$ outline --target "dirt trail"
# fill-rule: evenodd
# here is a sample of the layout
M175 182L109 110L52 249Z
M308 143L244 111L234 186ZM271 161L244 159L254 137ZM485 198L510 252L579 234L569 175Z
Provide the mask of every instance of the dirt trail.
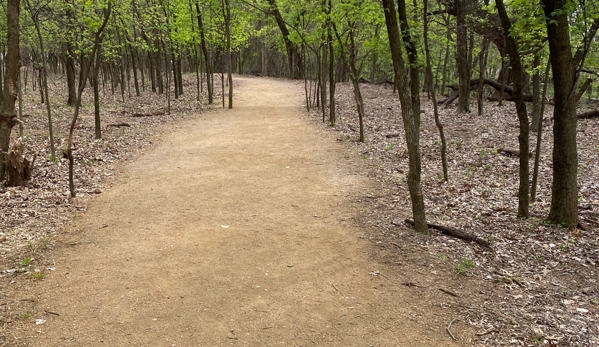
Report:
M453 329L458 341L452 342L444 328L453 317L450 311L423 301L413 289L401 285L402 280L390 269L370 259L370 245L352 219L353 211L348 198L364 192L369 183L348 169L352 161L343 157L343 148L302 114L302 89L292 82L240 77L235 97L235 109L211 112L199 119L180 123L159 139L155 148L127 166L111 188L92 202L85 214L79 217L68 235L78 243L55 252L56 269L33 288L38 309L31 316L47 320L42 326L31 322L17 334L23 346L440 346L468 345L465 324L457 322ZM47 314L44 309L61 315Z

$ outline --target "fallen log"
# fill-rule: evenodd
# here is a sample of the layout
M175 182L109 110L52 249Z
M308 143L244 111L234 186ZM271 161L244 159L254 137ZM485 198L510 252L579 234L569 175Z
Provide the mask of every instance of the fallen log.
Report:
M164 115L164 112L162 111L156 111L158 112L146 113L134 113L130 115L133 117L144 117L159 116Z
M593 111L589 111L578 114L577 117L579 119L588 119L599 118L599 110L591 110Z
M533 96L531 95L523 95L524 101L527 102L533 102ZM496 96L490 96L486 98L489 101L499 101L500 98ZM511 96L507 96L501 99L504 101L514 101L514 98Z
M510 96L513 92L513 88L511 86L503 85L502 87L502 84L497 82L490 79L483 79L483 83L486 85L490 86L498 91L501 91L503 87L503 92L509 94ZM476 78L477 79L471 79L470 84L470 90L473 90L478 87L480 79ZM456 92L459 88L459 86L457 85L447 85L446 87L451 89Z
M394 82L389 80L383 80L385 81L381 81L374 83L377 85L387 84L391 86L395 85L394 84Z
M446 108L449 105L459 97L459 93L457 92L455 92L450 96L442 103L442 107Z
M443 108L445 108L455 101L459 96L459 90L458 92L459 86L457 85L447 85L446 88L448 88L452 90L452 94L446 99L442 101L438 101L438 104L442 105ZM472 81L471 80L470 87L470 91L472 91L477 88L478 84L478 80L477 79L476 84Z
M502 154L508 156L520 157L520 151L515 149L503 148L501 148L497 150L497 152ZM529 157L533 156L532 155L532 152L529 152Z
M108 124L107 127L118 127L116 128L125 127L131 127L131 125L127 123L123 122L119 122L119 123Z
M489 242L478 237L467 233L459 229L455 228L448 227L427 223L428 227L439 231L443 234L471 242L474 242L486 248L491 249ZM408 225L414 226L414 221L410 219L405 219L405 223L410 224Z

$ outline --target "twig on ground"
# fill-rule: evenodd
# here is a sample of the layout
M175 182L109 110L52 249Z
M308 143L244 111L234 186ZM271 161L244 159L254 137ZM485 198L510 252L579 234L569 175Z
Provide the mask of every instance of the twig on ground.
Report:
M443 288L438 288L439 290L440 291L454 297L459 297L459 295L454 292L453 292L449 290L447 290Z
M404 282L402 283L401 284L408 287L416 287L423 288L423 287L412 282Z
M458 318L454 318L449 324L446 329L446 330L449 334L451 338L455 341L456 339L454 335L452 333L450 329L451 329L451 325L455 322L454 321L458 320Z

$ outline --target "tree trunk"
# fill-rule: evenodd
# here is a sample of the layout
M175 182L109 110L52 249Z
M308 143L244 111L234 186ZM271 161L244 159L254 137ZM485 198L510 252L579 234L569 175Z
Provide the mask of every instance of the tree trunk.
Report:
M14 114L14 108L16 99L18 94L17 87L17 81L20 67L19 44L19 24L20 0L7 0L6 7L7 50L5 60L5 69L3 90L0 108L0 181L5 178L5 174L4 153L8 152L9 147L11 128L18 122Z
M123 103L125 102L126 76L125 71L126 69L125 56L124 52L121 51L120 56L121 54L121 63L118 69L119 73L119 78L121 85L121 98ZM120 42L120 37L119 40Z
M435 123L439 131L441 143L441 157L443 176L444 181L447 182L448 180L447 147L443 124L440 120L436 95L433 84L431 61L428 37L428 0L424 0L423 6L424 20L424 30L423 34L426 59L426 69L430 77L428 81L427 89L432 98Z
M535 155L534 167L532 180L531 187L531 202L535 202L539 168L540 162L540 157L542 141L542 120L544 112L545 103L543 101L540 105L539 117L539 121L537 124L536 135L537 135ZM541 100L545 100L551 64L548 59L547 63L544 76L543 91L542 90Z
M179 50L179 54L177 57L177 70L176 68L177 80L178 92L179 96L183 95L184 92L183 87L182 66L182 55L180 49Z
M136 52L135 57L139 65L139 69L141 81L141 89L144 93L146 91L145 74L146 65L145 62L143 62L140 55Z
M136 55L134 52L135 48L132 46L129 47L131 61L133 73L134 83L136 96L140 96L140 88L138 80L138 76L136 60Z
M65 56L65 66L67 81L68 90L68 94L67 105L72 106L74 105L76 97L75 71L75 63L70 49L67 49Z
M533 64L534 72L532 78L532 86L533 90L532 94L533 98L533 102L531 116L531 131L536 132L538 131L540 120L540 113L542 102L541 98L540 79L540 73L538 68L540 64L541 57L539 51L534 55Z
M232 72L231 49L231 30L230 32L231 18L229 0L223 0L223 12L225 21L226 51L227 74L228 84L228 109L233 109L233 87Z
M204 56L205 65L206 73L207 78L206 79L207 85L208 101L209 105L213 103L213 73L211 67L210 60L210 56L207 47L205 36L205 32L203 24L202 16L199 5L196 1L196 9L197 19L200 36L200 43L202 52Z
M322 36L323 42L325 42L322 46L322 55L320 61L320 79L321 83L320 87L321 107L323 122L324 123L326 119L327 93L327 79L328 75L327 71L328 61L328 46L325 41L326 31L323 31Z
M156 78L158 89L158 94L164 94L165 90L165 83L164 78L162 73L163 65L163 57L166 57L165 65L164 67L167 72L166 76L169 78L170 74L167 65L169 59L165 55L164 51L160 42L157 42L156 46L158 47L158 51L156 52L156 56L155 60L156 64L155 66Z
M413 101L420 96L411 95L413 90L418 90L418 79L408 81L408 76L405 70L405 62L402 54L402 42L400 38L398 26L395 6L392 0L383 0L384 12L389 40L390 47L393 63L396 85L404 86L410 84L410 88L398 88L401 105L401 110L405 133L409 159L408 185L412 204L412 209L416 231L420 233L428 233L428 227L426 221L423 197L422 193L420 180L421 172L421 161L419 143L419 135L420 115L419 104L413 105ZM405 11L405 0L398 0L400 12ZM414 54L408 54L411 60L417 58ZM408 46L414 47L412 42L405 42ZM410 64L412 68L417 69L417 64ZM409 33L404 33L402 37L409 37ZM405 12L400 18L407 18ZM410 73L411 76L417 75L417 73Z
M166 72L166 85L165 87L167 103L167 107L166 114L170 116L171 104L171 84L172 80L171 75L171 58L168 53L166 46L161 36L160 43L164 56L165 65L164 68ZM169 35L169 41L170 39L170 33Z
M45 99L44 88L43 89L44 84L44 80L43 76L44 72L43 73L43 68L39 68L38 71L39 88L40 96L40 103L44 104L45 103Z
M575 75L573 67L573 61L570 38L568 18L568 0L540 0L545 13L554 87L553 164L553 176L551 204L548 219L554 223L564 225L569 228L575 228L578 223L578 200L577 173L578 165L576 135L577 122L575 102L572 96L574 89Z
M172 62L172 70L173 78L172 78L174 86L175 98L176 99L180 98L179 97L179 92L178 69L178 61L173 50L172 44L171 40L173 40L169 37L169 44L171 52L171 57L170 61ZM170 85L169 83L169 87L170 89Z
M149 67L148 72L151 82L151 91L156 94L156 84L157 86L155 75L155 65L153 57L153 54L149 51L147 55L148 57Z
M478 95L477 101L478 105L478 116L482 116L484 112L484 80L485 76L486 64L488 56L489 40L484 39L482 51L479 58L479 74Z
M102 139L101 125L100 112L99 82L99 78L100 62L99 60L100 52L99 48L96 55L96 59L94 64L94 68L92 76L93 93L94 101L94 110L95 132L95 139Z
M468 42L466 20L466 8L465 0L456 0L457 10L457 41L456 60L459 79L459 90L458 113L464 113L469 112L470 80L470 68L468 62Z
M18 85L18 118L20 122L19 123L19 137L23 137L24 128L23 125L23 98L21 80L21 75L19 70Z
M502 106L503 105L504 93L505 86L507 82L507 78L508 72L507 66L505 63L505 57L501 55L501 64L500 77L501 85L499 96L498 106ZM504 42L504 46L503 50L505 51L505 40Z
M261 50L261 74L264 78L268 76L268 47L267 47L265 38L263 38L262 37L260 46Z
M335 93L336 83L334 73L335 56L333 48L333 43L331 29L331 24L327 28L327 39L329 47L329 66L328 70L329 76L329 90L330 94L329 98L330 102L329 113L329 122L331 126L335 126L336 122L336 114ZM328 0L329 14L332 9L332 1Z
M520 153L519 166L518 217L529 218L529 189L530 185L529 176L529 156L524 154L529 152L529 126L527 108L523 97L525 84L525 70L521 62L517 40L510 34L511 27L511 23L502 0L496 0L496 4L503 28L506 42L506 47L510 57L510 61L513 73L513 95L519 121L520 131L518 136Z
M446 34L446 38L445 55L443 60L442 77L442 82L440 88L440 93L445 93L445 88L448 83L447 70L447 66L449 62L450 56L450 43L452 42L451 31L447 29ZM446 27L449 28L450 26L449 16L444 16L445 22Z

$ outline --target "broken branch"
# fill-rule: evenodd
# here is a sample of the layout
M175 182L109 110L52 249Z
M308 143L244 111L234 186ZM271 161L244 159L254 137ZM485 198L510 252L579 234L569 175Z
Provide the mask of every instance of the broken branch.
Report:
M486 248L491 249L490 245L487 241L458 229L444 226L427 223L428 227L439 231L443 234L461 239L467 241L474 242ZM414 224L413 220L409 219L405 219L405 223L409 224L409 225L413 226Z

